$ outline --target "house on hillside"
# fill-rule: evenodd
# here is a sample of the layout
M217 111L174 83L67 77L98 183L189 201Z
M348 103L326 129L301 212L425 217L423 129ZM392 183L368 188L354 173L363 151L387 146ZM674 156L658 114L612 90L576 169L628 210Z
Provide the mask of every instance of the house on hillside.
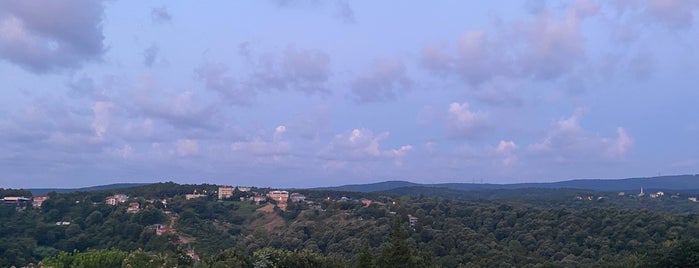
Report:
M250 197L250 200L254 202L258 205L261 203L259 202L265 202L267 198L266 196L259 194L255 194L254 196Z
M127 213L136 213L140 211L140 204L137 202L131 202L129 205L128 209L127 207Z
M156 235L160 236L161 235L165 234L174 233L173 229L166 225L156 224Z
M660 191L659 192L652 194L650 194L650 197L653 198L660 198L664 196L664 192Z
M408 219L410 227L413 227L414 228L418 221L418 217L416 217L410 214L408 214Z
M114 206L121 203L125 203L128 199L129 198L127 195L121 194L115 194L115 195L105 198L105 202L107 205L111 205Z
M271 191L266 195L271 199L276 201L279 203L286 203L288 199L289 195L290 194L286 191L282 191L276 190L275 191Z
M241 192L249 192L251 189L251 187L239 186L237 186L237 190Z
M34 208L39 208L42 206L43 202L49 199L49 196L47 195L38 195L33 197L33 202L32 204Z
M363 198L362 200L361 198L361 202L365 207L369 207L372 203L372 200Z
M208 196L204 194L186 194L185 196L186 200L190 200L193 199Z
M227 199L231 197L233 193L234 189L234 187L230 186L220 186L218 189L218 198L219 200L223 199Z
M291 201L294 202L301 202L305 201L306 197L302 194L298 193L292 193L290 196Z

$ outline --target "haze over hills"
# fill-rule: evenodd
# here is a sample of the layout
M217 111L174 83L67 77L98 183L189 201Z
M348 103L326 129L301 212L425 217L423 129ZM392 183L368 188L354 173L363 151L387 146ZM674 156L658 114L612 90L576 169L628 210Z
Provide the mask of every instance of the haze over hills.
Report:
M315 189L324 190L352 191L361 192L376 192L408 187L423 187L444 188L456 190L464 190L468 191L475 190L515 189L532 188L555 189L567 188L600 191L635 191L641 188L647 189L678 190L692 190L699 189L699 175L687 175L661 176L643 178L609 179L581 179L544 183L525 183L503 184L456 183L421 184L404 181L390 181L366 184L356 184L333 187L324 187Z
M326 190L360 192L381 192L404 188L440 188L464 191L493 190L506 190L530 188L549 189L575 189L601 191L637 191L641 188L649 190L699 190L699 177L696 173L686 175L661 176L642 178L610 179L581 179L542 183L525 183L503 184L475 183L447 183L423 184L404 181L388 181L364 184L354 184L338 186L309 188L313 190ZM120 183L114 184L76 188L40 188L28 189L34 195L45 194L51 192L63 193L81 191L93 191L126 188L144 185L149 183Z
M80 191L84 192L114 189L117 189L133 187L144 185L148 183L118 183L116 184L102 185L86 187L76 188L41 188L27 189L34 195L38 195L45 194L51 192L61 193L76 192Z

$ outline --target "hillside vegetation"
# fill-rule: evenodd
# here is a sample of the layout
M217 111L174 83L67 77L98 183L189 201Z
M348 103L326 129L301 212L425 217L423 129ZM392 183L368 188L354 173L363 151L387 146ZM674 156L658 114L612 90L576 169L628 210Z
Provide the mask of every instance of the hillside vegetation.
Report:
M693 212L698 203L669 195L653 199L633 195L619 196L615 193L589 192L574 190L517 190L522 192L485 191L444 197L436 193L365 193L322 190L302 190L307 202L289 202L285 212L274 206L275 202L258 204L241 198L252 194L236 191L229 200L217 200L215 185L178 185L171 182L113 190L65 193L51 193L41 208L23 208L7 205L0 206L0 267L40 264L55 267L404 267L669 267L690 267L699 265L699 217ZM116 193L128 194L128 202L114 206L105 204L105 198ZM28 193L25 191L1 190L0 197ZM202 197L186 200L183 194L206 193ZM135 202L141 208L130 214L126 209ZM169 230L159 235L157 225ZM362 198L373 200L370 205L360 202ZM251 189L263 194L270 189ZM666 210L672 206L686 209ZM412 227L408 217L415 217Z

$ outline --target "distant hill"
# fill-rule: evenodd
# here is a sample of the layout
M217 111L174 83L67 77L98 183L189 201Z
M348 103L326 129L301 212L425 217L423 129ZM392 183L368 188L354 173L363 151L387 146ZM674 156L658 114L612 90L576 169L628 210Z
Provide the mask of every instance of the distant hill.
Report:
M600 191L640 191L640 187L649 190L699 190L699 175L688 175L662 176L643 178L611 179L582 179L545 183L530 183L496 184L458 183L421 184L404 181L390 181L367 184L358 184L333 187L316 188L320 190L356 191L359 192L385 192L394 189L412 187L420 187L443 188L464 191L520 189L529 188L552 189L576 189Z
M119 184L114 184L95 186L79 188L45 188L27 189L34 195L39 195L46 194L50 192L65 193L83 191L81 192L106 190L127 188L140 186L148 184L146 183L117 183Z
M398 188L418 186L424 186L426 185L403 181L386 181L384 182L373 183L367 184L358 184L348 185L333 187L327 187L315 188L312 190L327 190L340 191L363 192L373 192L384 191Z

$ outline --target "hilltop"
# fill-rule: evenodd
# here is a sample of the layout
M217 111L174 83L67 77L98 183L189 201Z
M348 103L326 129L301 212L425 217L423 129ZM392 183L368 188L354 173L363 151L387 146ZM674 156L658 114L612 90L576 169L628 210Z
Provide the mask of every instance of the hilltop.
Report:
M354 191L359 192L383 192L400 188L413 187L441 188L464 191L530 189L534 188L543 189L576 189L598 191L639 191L641 187L650 190L675 190L680 191L695 190L699 189L699 176L693 175L660 176L643 178L609 179L580 179L555 182L533 183L496 184L470 183L450 183L422 184L403 181L390 181L366 184L355 184L330 187L314 188L318 190Z

